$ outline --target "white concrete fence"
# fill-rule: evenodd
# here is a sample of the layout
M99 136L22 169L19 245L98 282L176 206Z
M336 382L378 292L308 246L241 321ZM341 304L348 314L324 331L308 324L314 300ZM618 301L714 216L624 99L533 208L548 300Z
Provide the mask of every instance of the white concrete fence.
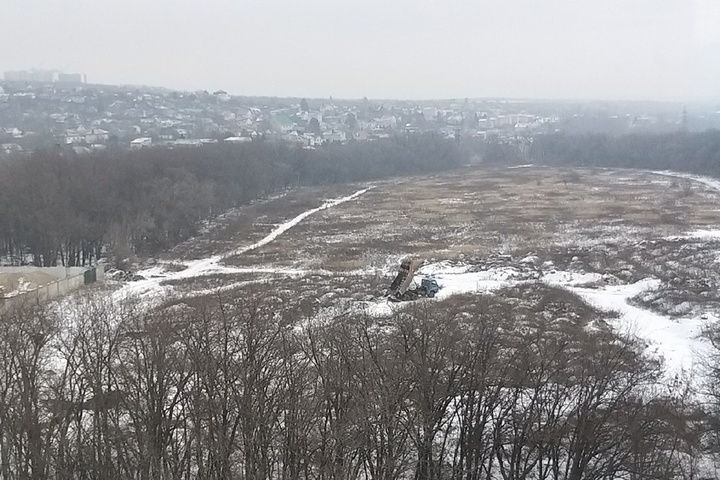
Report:
M83 285L104 279L104 266L100 265L93 267L34 267L30 266L14 267L0 267L0 274L19 274L35 272L45 273L55 278L55 281L6 298L0 295L0 314L7 313L10 309L27 305L36 305L57 298L82 287ZM94 273L86 274L93 271Z

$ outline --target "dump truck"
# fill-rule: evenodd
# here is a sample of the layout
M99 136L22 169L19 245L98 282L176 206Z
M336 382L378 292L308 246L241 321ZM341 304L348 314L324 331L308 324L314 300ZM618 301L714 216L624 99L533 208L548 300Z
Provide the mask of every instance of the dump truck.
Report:
M422 261L410 258L406 258L401 263L398 273L392 282L387 292L388 299L392 301L403 301L414 300L421 297L427 297L432 298L440 289L440 287L435 279L429 278L423 278L420 283L416 288L411 288L416 271L422 266Z

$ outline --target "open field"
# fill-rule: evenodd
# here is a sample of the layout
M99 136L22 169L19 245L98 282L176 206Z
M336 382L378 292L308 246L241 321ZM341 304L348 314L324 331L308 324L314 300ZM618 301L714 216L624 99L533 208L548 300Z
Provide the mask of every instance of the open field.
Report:
M412 255L426 260L420 274L434 276L442 286L439 302L456 293L491 293L516 300L516 311L532 312L549 322L570 321L583 328L610 328L619 332L632 331L647 342L647 352L665 359L671 372L692 368L695 354L705 346L698 336L704 324L720 316L719 236L714 233L720 222L720 192L711 181L642 171L587 169L565 170L538 167L495 169L473 167L441 175L402 178L370 185L348 185L297 191L230 212L201 236L181 245L142 273L147 280L129 283L115 295L154 295L165 293L195 297L216 293L238 295L259 285L302 303L306 318L328 318L355 309L386 316L404 305L389 304L383 295L402 257ZM536 294L524 296L517 291L530 288Z
M720 198L716 192L700 184L694 184L688 193L676 180L643 172L625 172L577 170L573 174L547 168L525 168L506 170L467 170L445 175L406 180L392 185L380 185L354 202L310 218L264 249L253 252L258 261L345 270L348 266L366 268L376 258L414 254L430 260L454 260L481 261L490 254L519 254L532 251L551 255L556 247L585 248L612 243L625 243L677 235L690 230L717 225L720 220ZM244 255L227 263L247 264L252 261Z

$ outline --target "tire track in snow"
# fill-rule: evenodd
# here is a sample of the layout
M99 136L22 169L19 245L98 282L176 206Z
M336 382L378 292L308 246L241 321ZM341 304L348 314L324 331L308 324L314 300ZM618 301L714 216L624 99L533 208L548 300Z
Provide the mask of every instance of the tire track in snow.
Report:
M252 245L234 250L223 255L222 258L228 258L228 257L245 253L263 246L271 242L291 228L303 221L306 218L318 212L334 207L338 205L352 200L362 195L374 187L369 187L358 191L348 196L328 201L319 207L304 212L279 226L263 239Z
M347 196L325 201L321 206L308 210L285 222L276 227L272 232L259 241L251 245L238 248L225 253L207 258L186 263L187 268L181 271L163 275L163 271L159 269L150 269L145 271L145 275L153 275L153 277L127 284L113 295L113 300L119 300L131 296L144 296L162 294L167 288L160 285L162 281L186 279L213 273L220 273L227 268L219 265L222 260L254 250L270 243L289 230L300 223L308 217L314 214L353 200L375 187L370 186ZM144 272L139 272L142 276ZM288 269L279 269L279 271Z
M663 171L649 171L652 173L658 175L671 177L688 179L702 183L717 191L720 191L720 180L710 177L699 175L687 173L665 170Z

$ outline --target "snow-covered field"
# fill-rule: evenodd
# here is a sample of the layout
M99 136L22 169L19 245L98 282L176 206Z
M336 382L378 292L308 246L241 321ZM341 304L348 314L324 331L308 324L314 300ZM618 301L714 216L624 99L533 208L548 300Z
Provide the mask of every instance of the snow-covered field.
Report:
M720 317L720 301L714 296L720 281L720 180L671 172L582 171L580 183L563 183L557 170L525 166L511 170L431 177L362 188L349 195L335 198L283 221L260 241L180 265L159 264L137 272L144 280L122 284L113 294L113 300L139 296L147 300L173 294L202 295L222 290L231 291L258 282L290 288L301 279L317 279L317 287L297 293L318 297L320 317L342 300L343 308L360 308L375 315L388 315L405 304L390 303L382 296L382 288L365 292L353 290L351 279L373 279L366 285L389 284L402 256L413 255L427 260L415 279L430 275L443 287L435 299L422 301L443 301L458 293L495 293L514 286L538 282L570 292L597 309L608 312L606 323L616 332L644 339L647 354L664 359L669 377L692 370L709 345L700 336L704 326ZM686 290L696 293L681 310L676 303L659 302L657 295L644 303L637 300L644 292L668 291L668 298L683 300ZM226 279L221 286L197 286L192 281L212 276ZM681 177L692 183L690 192L686 184L673 190L672 184ZM698 281L706 288L698 293Z

